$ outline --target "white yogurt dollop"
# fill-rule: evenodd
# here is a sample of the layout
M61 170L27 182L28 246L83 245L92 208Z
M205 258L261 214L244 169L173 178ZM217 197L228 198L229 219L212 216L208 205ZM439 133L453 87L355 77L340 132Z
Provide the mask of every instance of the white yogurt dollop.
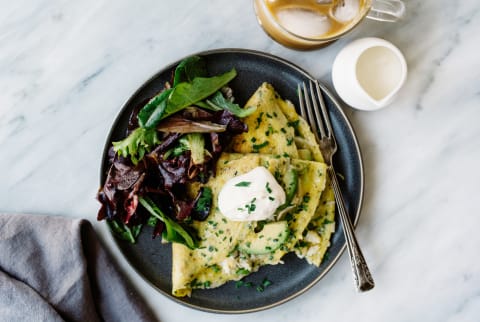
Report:
M265 167L259 166L247 173L233 178L226 182L219 194L218 199L218 206L221 213L226 217L233 221L256 221L272 219L275 212L278 207L285 203L286 197L284 190L277 182L274 177Z

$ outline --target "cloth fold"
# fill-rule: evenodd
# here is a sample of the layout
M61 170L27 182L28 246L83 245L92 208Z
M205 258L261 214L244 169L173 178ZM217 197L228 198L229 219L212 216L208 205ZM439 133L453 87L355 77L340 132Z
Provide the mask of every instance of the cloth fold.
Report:
M0 214L0 321L156 321L152 312L121 273L99 241L90 222L83 219L74 219L56 216L13 214Z

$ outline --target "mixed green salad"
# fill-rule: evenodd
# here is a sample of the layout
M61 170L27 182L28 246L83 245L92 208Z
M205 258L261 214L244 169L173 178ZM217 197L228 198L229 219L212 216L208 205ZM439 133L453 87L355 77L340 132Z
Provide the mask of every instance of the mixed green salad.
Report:
M247 131L247 126L240 120L255 111L255 107L243 108L235 103L229 83L236 75L236 70L232 69L222 74L213 76L208 75L207 65L203 57L193 56L187 58L178 64L170 82L145 104L134 109L131 115L125 139L113 143L110 150L109 169L106 178L97 195L101 205L98 215L98 220L106 220L111 228L119 238L134 243L144 225L153 226L153 237L161 235L164 240L172 242L179 242L193 249L197 246L195 233L184 224L192 220L205 220L209 213L212 201L212 191L206 187L201 189L194 199L187 196L185 187L187 183L196 181L205 182L213 175L216 161L232 136Z

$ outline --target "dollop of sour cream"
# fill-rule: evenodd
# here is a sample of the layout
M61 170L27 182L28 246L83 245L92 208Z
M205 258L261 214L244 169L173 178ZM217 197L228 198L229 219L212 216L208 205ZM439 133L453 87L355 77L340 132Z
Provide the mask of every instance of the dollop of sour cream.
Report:
M260 166L242 175L234 177L225 183L220 192L218 198L218 206L221 213L226 217L233 221L256 221L272 219L277 208L281 205L285 203L286 197L285 192L272 175L265 167Z

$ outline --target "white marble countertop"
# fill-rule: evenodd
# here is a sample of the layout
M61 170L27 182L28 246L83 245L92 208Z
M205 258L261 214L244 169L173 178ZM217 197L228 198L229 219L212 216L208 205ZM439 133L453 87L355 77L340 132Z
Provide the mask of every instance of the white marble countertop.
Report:
M105 138L122 103L153 73L179 58L202 50L231 47L253 49L272 53L299 65L331 87L331 65L336 54L348 41L365 36L379 36L392 42L404 52L409 66L408 79L397 100L388 108L375 112L360 112L344 107L357 133L364 156L366 179L366 194L357 234L376 281L376 288L369 293L357 294L354 290L346 253L329 274L305 294L281 306L262 312L233 316L201 312L179 305L159 294L133 271L106 237L106 242L123 268L138 287L161 321L380 321L477 321L480 317L480 208L476 201L480 192L480 42L480 4L476 1L407 1L407 17L399 23L388 24L366 21L344 39L324 49L308 52L299 52L282 47L266 36L256 22L251 1L185 1L107 0L0 1L0 212L18 212L61 215L88 218L101 235L106 236L105 224L95 222L98 205L95 196L98 187L100 159Z

